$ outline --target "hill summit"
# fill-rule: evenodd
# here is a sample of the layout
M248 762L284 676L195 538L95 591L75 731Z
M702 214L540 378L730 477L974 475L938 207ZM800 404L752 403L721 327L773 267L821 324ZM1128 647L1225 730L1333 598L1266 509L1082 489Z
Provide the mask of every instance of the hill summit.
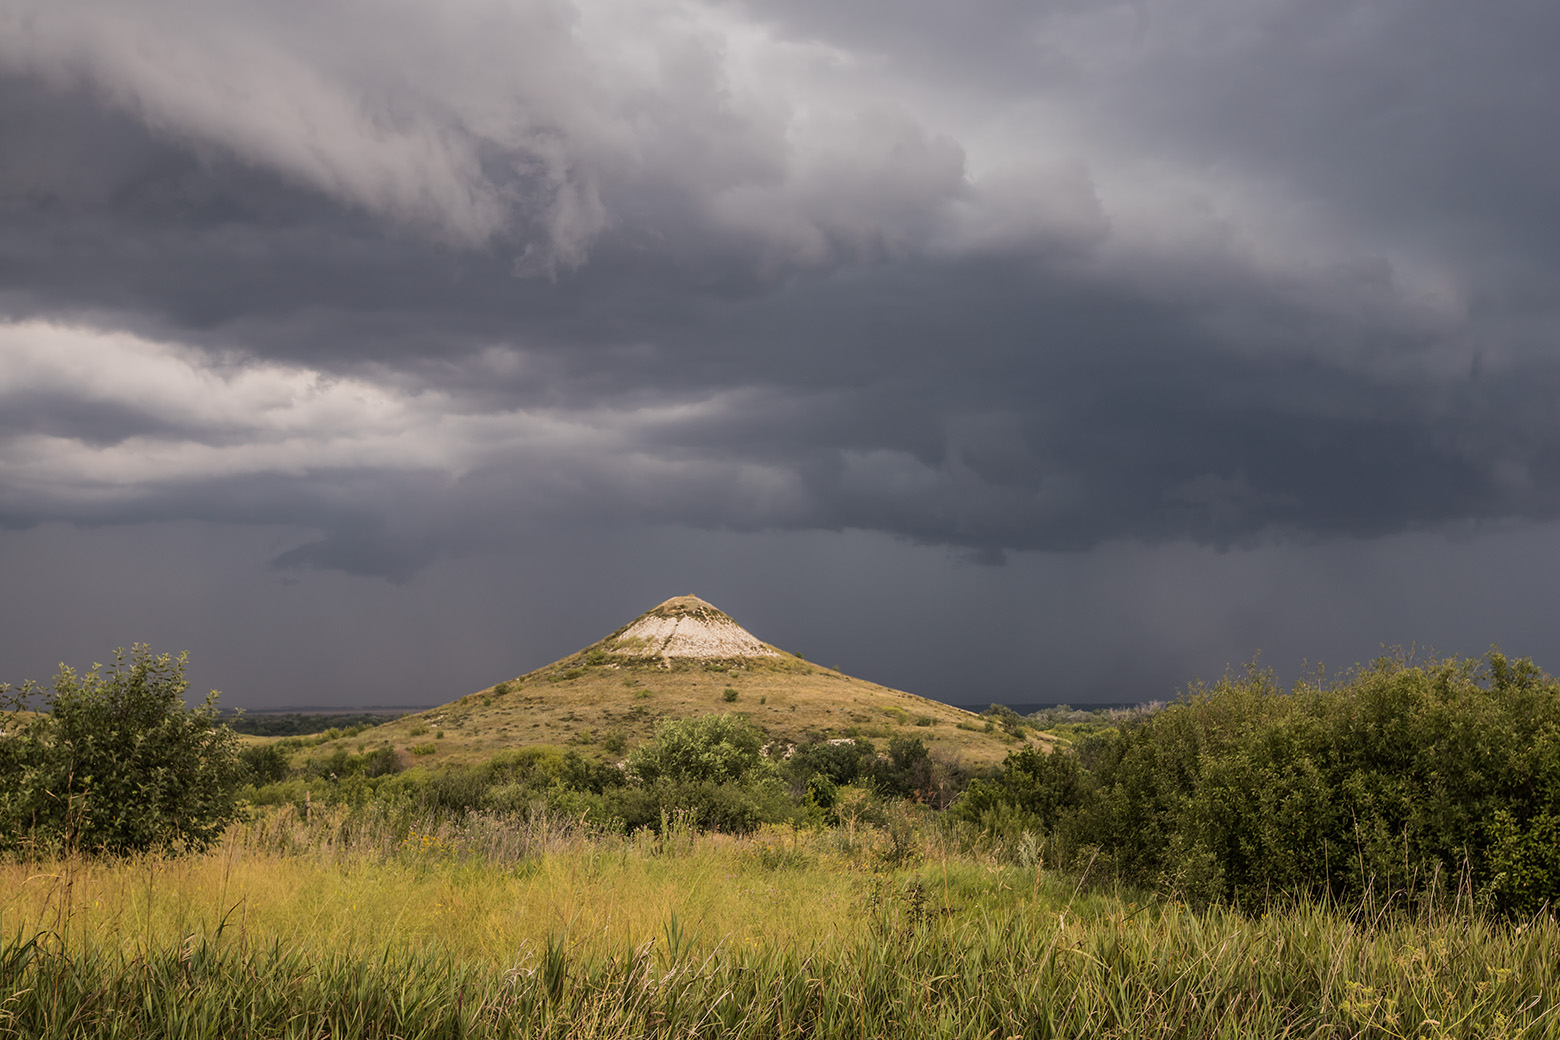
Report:
M611 654L635 658L660 658L670 664L670 658L725 659L781 656L776 649L761 642L722 611L693 594L669 599L641 615L628 625L601 642L601 648Z

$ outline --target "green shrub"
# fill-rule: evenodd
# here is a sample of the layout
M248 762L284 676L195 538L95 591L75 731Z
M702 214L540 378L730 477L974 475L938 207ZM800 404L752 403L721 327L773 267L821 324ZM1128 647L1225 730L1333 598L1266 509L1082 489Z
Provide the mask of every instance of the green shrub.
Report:
M781 787L775 784L661 780L650 784L624 786L608 790L596 804L591 815L602 823L617 823L627 834L644 827L660 834L667 820L685 819L695 828L734 834L748 834L764 823L784 821L794 812L794 805Z
M914 796L918 790L931 785L931 763L927 749L919 737L895 736L889 741L887 758L875 758L862 763L862 773L880 793L893 798L906 798Z
M985 814L1000 806L1010 806L1032 823L1033 829L1044 832L1052 831L1066 814L1074 814L1083 806L1086 792L1082 771L1075 755L1064 751L1043 752L1028 747L1007 756L998 777L972 780L959 801L951 810L955 817L978 823Z
M215 841L237 813L235 799L242 770L234 732L219 723L215 690L193 711L184 705L186 656L153 655L147 646L138 643L128 651L117 649L111 667L96 665L83 675L64 665L43 698L46 712L24 723L14 711L0 713L0 845L13 849L28 843L122 854L179 847L202 848ZM17 711L40 689L28 682L10 702Z
M797 748L785 764L785 772L798 784L804 784L812 775L821 775L839 787L853 783L862 775L863 762L875 759L875 749L871 741L860 738L838 742L818 741Z
M728 703L733 703L737 701L740 695L738 690L734 688L728 687L723 690L723 700Z
M1486 658L1419 662L1403 656L1384 658L1337 681L1303 680L1286 693L1257 668L1194 688L1186 699L1156 712L1133 715L1115 730L1087 737L1071 753L1011 755L1000 777L972 784L958 813L990 830L1034 826L1076 848L1095 846L1102 867L1123 882L1161 886L1191 900L1259 904L1276 896L1378 900L1402 905L1443 896L1448 887L1466 883L1498 910L1522 914L1560 898L1560 684L1525 660L1512 661L1493 650Z
M806 781L805 790L805 797L807 802L825 810L833 808L839 799L838 786L827 776L821 773L815 773Z
M653 742L632 752L627 763L628 774L643 784L652 784L659 781L724 783L744 781L761 767L762 734L750 724L733 716L722 714L666 721L658 725Z
M243 783L259 786L280 781L288 776L290 765L290 755L281 747L276 744L245 746L238 753L241 770L241 779Z
M1521 916L1529 917L1555 905L1560 891L1560 815L1546 809L1522 826L1510 811L1498 810L1491 822L1492 847L1490 851L1490 895L1495 903Z
M385 745L356 755L344 748L337 748L329 755L323 758L309 759L301 769L306 776L316 778L359 776L376 777L399 771L401 767L400 760L392 747Z

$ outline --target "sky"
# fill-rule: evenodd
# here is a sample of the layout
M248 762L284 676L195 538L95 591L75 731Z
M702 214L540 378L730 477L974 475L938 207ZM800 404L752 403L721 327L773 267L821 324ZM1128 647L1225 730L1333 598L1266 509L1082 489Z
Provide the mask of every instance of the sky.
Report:
M190 680L231 707L435 705L567 655L671 595L699 594L765 640L859 676L958 704L1136 702L1167 698L1257 657L1284 677L1371 660L1393 645L1477 656L1493 645L1560 670L1560 62L1560 7L1548 0L969 0L73 0L0 1L0 680L48 679L61 661L81 668L134 641L191 654Z

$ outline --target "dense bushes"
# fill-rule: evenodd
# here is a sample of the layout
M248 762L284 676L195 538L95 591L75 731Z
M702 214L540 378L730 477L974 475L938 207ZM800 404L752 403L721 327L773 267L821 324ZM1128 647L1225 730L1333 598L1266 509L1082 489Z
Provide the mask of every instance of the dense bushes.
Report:
M1512 661L1493 651L1485 660L1415 661L1388 657L1337 682L1302 681L1287 693L1276 688L1269 673L1254 670L1194 689L1182 702L1082 743L1075 752L1011 755L1000 778L971 785L957 813L991 831L1032 830L1045 836L1053 859L1070 859L1085 846L1122 881L1157 884L1196 900L1260 901L1278 895L1427 899L1463 882L1502 911L1528 914L1560 896L1560 685L1525 660Z
M500 753L484 763L401 770L401 761L389 747L353 753L343 750L294 764L285 780L275 775L287 741L243 753L251 785L245 797L260 805L338 803L359 806L369 800L447 817L475 811L526 815L541 810L629 832L645 827L658 832L674 818L686 826L742 834L765 823L833 821L843 786L856 785L883 799L910 798L941 809L958 793L963 773L932 757L919 738L895 737L881 755L869 739L817 738L801 747L764 743L763 733L746 721L727 714L663 721L652 741L631 753L621 765L594 761L572 750L535 747Z
M241 771L234 733L218 723L215 691L194 711L183 703L185 656L154 655L139 643L129 651L116 651L114 663L105 671L99 665L82 675L63 665L47 692L27 683L12 700L13 711L0 713L0 848L61 847L118 853L178 847L202 848L217 838L235 815L235 792ZM43 693L45 713L24 718L20 710L35 693Z

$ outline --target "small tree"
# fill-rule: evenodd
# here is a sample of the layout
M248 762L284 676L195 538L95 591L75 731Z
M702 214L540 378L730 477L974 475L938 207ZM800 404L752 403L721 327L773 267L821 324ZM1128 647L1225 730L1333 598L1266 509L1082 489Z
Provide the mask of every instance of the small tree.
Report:
M235 794L241 771L234 732L219 722L215 690L194 710L184 706L186 656L153 655L148 647L140 644L116 651L112 667L97 665L83 675L63 665L47 691L30 682L12 695L10 686L0 685L8 710L0 714L0 848L38 847L76 849L122 854L154 849L203 848L213 843L236 814ZM43 714L25 712L34 695L43 694Z
M758 770L762 762L762 733L744 720L725 714L664 721L658 726L654 741L632 753L627 760L627 773L646 785L661 781L703 783L742 783Z

